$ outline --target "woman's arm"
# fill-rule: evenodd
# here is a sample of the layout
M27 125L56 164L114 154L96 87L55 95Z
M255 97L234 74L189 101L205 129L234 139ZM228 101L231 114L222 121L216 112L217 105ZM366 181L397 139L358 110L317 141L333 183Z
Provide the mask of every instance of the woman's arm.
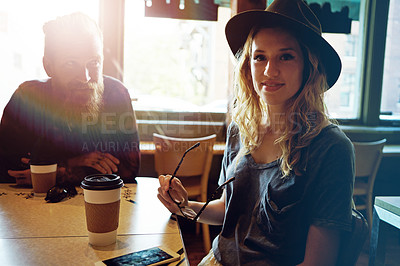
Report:
M327 266L332 265L336 265L337 258L340 242L340 234L338 230L330 229L322 227L311 225L309 229L306 246L304 262L299 265L305 266L316 265L322 265Z
M200 216L198 221L202 223L204 223L212 225L222 225L224 220L225 210L225 205L226 193L224 189L223 193L219 199L214 200L209 203ZM189 205L188 203L189 208L193 209L197 214L199 211L205 203L201 202L189 201Z

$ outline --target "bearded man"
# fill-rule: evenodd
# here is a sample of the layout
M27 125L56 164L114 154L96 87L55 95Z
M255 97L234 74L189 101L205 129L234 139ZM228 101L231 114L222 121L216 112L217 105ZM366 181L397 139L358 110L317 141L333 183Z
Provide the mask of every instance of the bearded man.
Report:
M103 36L95 21L81 13L73 13L48 22L43 27L45 38L45 46L43 64L49 79L27 81L20 85L11 98L4 111L0 126L0 182L15 182L19 185L31 185L29 162L33 160L58 164L58 182L68 181L78 185L85 175L97 173L117 173L126 182L134 182L139 170L140 160L139 140L135 116L128 91L120 81L103 75Z

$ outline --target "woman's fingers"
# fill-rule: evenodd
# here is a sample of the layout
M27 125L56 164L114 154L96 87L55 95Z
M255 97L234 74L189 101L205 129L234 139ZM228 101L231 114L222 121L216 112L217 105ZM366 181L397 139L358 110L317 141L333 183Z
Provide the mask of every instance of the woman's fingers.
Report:
M162 195L165 199L166 198L168 197L167 191L162 188L164 187L160 186L158 189L158 194Z
M164 198L168 198L173 203L172 199L176 200L174 201L176 202L180 202L184 201L184 194L181 192L183 188L181 183L179 179L175 178L174 178L170 175L160 175L159 177L159 181L160 185L159 192ZM172 181L170 185L170 182L171 178L172 178Z
M188 199L186 190L179 179L170 175L160 175L159 178L160 187L158 189L158 197L161 202L172 212L176 213L180 208L176 205L183 206L187 205Z
M171 184L171 188L178 191L186 191L183 186L183 185L179 179L175 177L175 178L172 179Z
M182 183L178 178L174 177L170 183L170 186L169 191L171 196L175 201L180 203L181 204L186 205L187 201L188 201L187 196L187 192Z
M171 198L168 194L168 192L164 191L160 186L158 189L158 194L157 196L163 205L167 208L172 212L177 212L175 211L179 210L179 209L176 204Z
M160 187L164 190L166 191L169 190L169 181L171 177L171 175L160 175L159 178Z
M160 192L159 190L159 194L158 192L157 196L160 201L170 212L175 213L178 211L179 211L179 209L176 205L176 204L171 201L170 200L170 199L163 197L161 193L162 193L162 191Z

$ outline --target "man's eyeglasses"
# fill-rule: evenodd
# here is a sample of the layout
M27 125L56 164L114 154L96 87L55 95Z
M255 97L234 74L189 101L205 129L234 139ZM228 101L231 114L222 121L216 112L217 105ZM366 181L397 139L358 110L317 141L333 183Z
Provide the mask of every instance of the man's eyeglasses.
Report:
M174 203L176 204L179 209L181 213L185 218L196 222L206 207L211 201L215 199L215 198L223 187L233 181L234 181L235 177L232 177L218 187L217 188L207 200L206 202L199 211L197 214L193 209L192 209L187 206L181 206L182 202L180 202L174 199L171 195L169 190L167 191L169 196ZM177 172L183 160L187 153L200 145L200 143L199 142L194 145L185 151L172 176L169 182L169 185L171 189L171 183Z

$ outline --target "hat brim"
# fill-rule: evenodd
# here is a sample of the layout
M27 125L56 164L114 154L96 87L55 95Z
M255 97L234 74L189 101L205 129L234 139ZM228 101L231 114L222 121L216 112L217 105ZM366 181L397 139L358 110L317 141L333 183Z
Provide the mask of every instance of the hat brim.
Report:
M292 19L281 14L271 12L262 10L250 10L238 14L230 19L227 24L225 30L226 37L231 50L235 56L242 48L251 30L254 26L259 25L270 27L288 27L298 34L303 42L305 42L319 57L325 69L327 77L327 81L329 88L335 84L340 74L342 66L340 58L334 49L323 37L307 26L298 21Z

